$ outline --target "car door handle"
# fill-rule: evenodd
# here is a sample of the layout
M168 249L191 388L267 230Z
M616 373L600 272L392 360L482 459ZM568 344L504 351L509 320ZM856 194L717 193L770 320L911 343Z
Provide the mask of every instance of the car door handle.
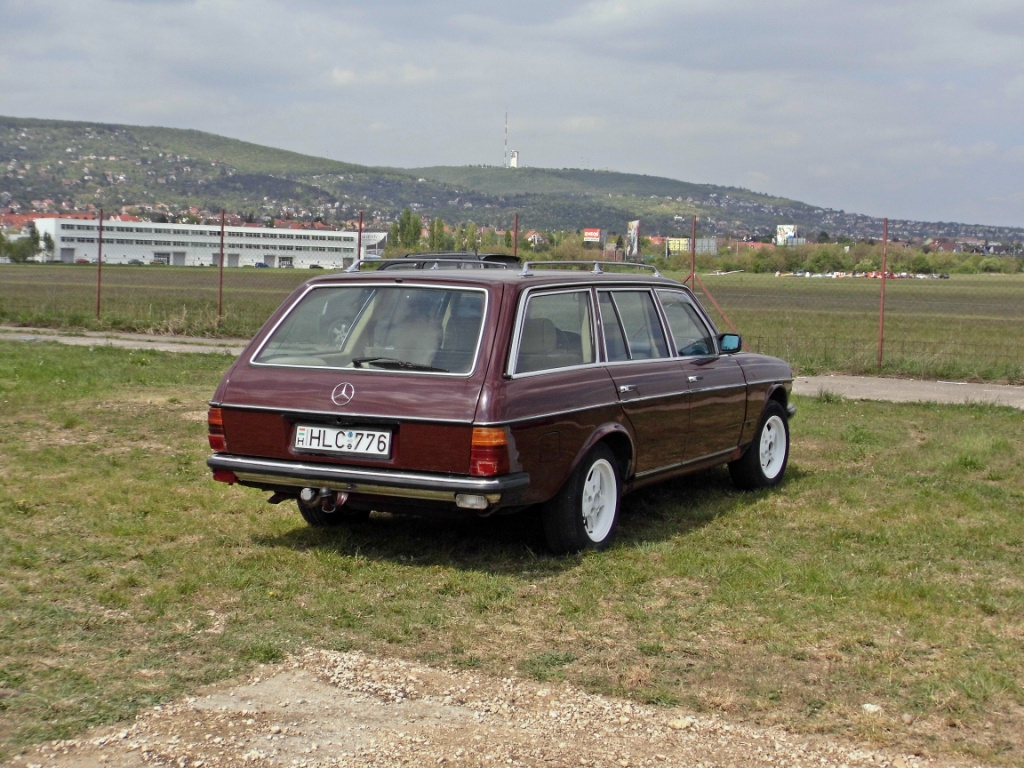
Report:
M620 385L618 389L621 394L637 391L635 390L637 389L636 385Z
M701 381L703 377L700 375L688 375L687 379L689 383L695 383Z

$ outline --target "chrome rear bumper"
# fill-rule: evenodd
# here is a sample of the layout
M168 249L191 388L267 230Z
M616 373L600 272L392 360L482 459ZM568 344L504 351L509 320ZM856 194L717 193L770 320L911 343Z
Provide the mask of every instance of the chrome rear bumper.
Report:
M481 478L459 475L445 475L314 464L299 462L235 456L226 454L215 454L206 461L210 469L232 472L240 484L264 488L283 488L326 487L334 491L360 495L391 497L455 503L457 495L470 494L485 497L490 506L514 503L529 484L529 476L522 472L494 478Z

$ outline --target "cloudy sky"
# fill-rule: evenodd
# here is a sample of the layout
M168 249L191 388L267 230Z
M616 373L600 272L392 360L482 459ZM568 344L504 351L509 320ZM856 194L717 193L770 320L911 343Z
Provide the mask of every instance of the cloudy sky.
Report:
M752 189L825 207L883 217L1024 227L1024 1L1009 0L360 0L0 0L0 115L198 129L269 146L361 164L393 166L503 164L506 112L510 147L529 166L607 169Z

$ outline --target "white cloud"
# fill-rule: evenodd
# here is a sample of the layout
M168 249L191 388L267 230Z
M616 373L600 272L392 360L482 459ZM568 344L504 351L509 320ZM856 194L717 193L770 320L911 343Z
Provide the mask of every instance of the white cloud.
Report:
M332 71L330 77L332 84L343 87L351 85L358 82L358 78L355 72L350 69L343 69L339 67L335 67Z
M353 0L93 0L0 0L0 114L195 128L298 151L373 165L501 163L504 112L510 112L510 140L531 165L597 167L748 187L829 207L902 217L1024 223L1018 193L1024 126L1024 7L1016 0L783 0L769 5L758 0L569 0L565 2L469 0L358 3Z

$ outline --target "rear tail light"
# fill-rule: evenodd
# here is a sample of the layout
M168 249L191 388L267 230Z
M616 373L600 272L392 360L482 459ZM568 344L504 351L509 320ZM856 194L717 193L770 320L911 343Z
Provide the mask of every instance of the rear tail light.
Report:
M470 468L470 476L493 476L509 473L510 467L508 440L508 436L505 428L486 428L478 427L473 429L471 445Z
M211 449L218 451L226 451L226 441L224 431L223 416L222 409L215 407L211 407L208 412L208 438Z

